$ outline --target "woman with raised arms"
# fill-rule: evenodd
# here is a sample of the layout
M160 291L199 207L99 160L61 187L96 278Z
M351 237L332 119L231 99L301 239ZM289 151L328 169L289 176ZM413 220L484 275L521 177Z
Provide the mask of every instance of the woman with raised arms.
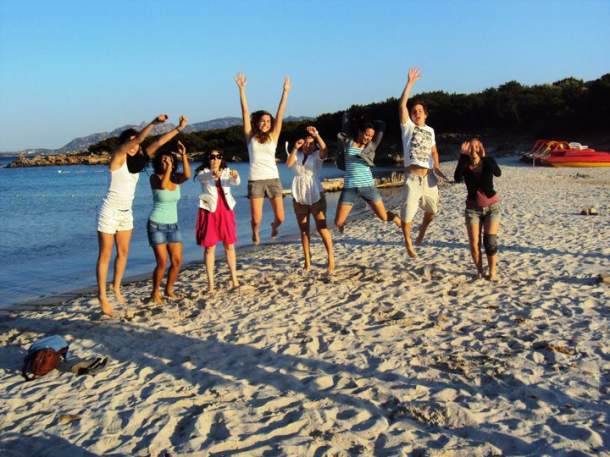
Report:
M182 115L179 126L163 135L143 150L141 144L152 131L155 125L163 123L168 119L167 115L163 114L158 116L139 132L134 129L128 129L122 132L119 137L119 146L113 151L109 165L109 187L105 198L98 214L98 222L97 226L99 250L96 269L97 275L98 295L103 315L112 316L113 310L109 302L106 291L107 275L114 245L116 245L116 255L112 288L117 299L121 303L126 303L121 291L121 284L127 262L128 252L133 226L132 204L140 172L146 165L149 159L153 157L158 149L169 141L186 127L187 119Z
M176 145L177 153L168 149L159 152L153 159L154 174L150 175L150 184L153 196L153 208L148 221L147 228L149 243L155 253L156 267L153 273L153 288L151 296L151 300L159 304L164 303L160 290L161 282L165 272L168 256L170 261L170 266L164 291L166 297L172 299L180 298L174 293L174 287L182 262L182 239L178 224L177 205L181 195L180 190L180 185L191 177L191 169L185 147L179 140ZM182 165L182 172L178 172L177 154L180 158Z
M321 166L327 154L327 146L315 127L309 125L305 138L296 141L286 163L288 167L292 168L295 174L292 184L292 193L294 210L300 230L304 256L304 269L309 272L311 265L309 215L313 216L317 230L321 237L327 252L328 259L327 270L329 274L333 274L335 266L332 240L326 221L326 199L320 181L319 175Z
M246 95L246 76L240 72L235 78L239 91L243 121L243 129L248 147L250 170L248 185L248 197L250 201L251 215L252 241L258 245L260 241L260 227L262 220L264 199L269 198L274 214L274 220L271 224L271 235L273 239L278 234L278 228L284 221L284 212L282 188L275 157L277 145L281 130L288 95L291 88L291 82L289 78L284 79L283 90L275 118L268 111L259 111L249 114Z
M362 198L371 208L377 217L383 221L394 222L399 228L401 225L401 219L391 211L386 211L381 195L376 187L371 169L374 165L375 152L382 140L386 124L380 120L374 123L364 123L359 126L356 137L352 138L349 134L348 114L344 112L343 119L342 132L338 133L339 146L338 159L337 163L339 168L344 170L344 186L340 196L335 217L335 224L338 230L342 232L348 216L357 198Z

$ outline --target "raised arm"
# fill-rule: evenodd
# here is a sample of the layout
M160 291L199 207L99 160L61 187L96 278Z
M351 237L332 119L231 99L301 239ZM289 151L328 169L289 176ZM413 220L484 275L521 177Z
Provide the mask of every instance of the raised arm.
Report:
M144 140L152 131L155 125L163 123L168 119L167 115L163 114L158 116L143 128L133 139L126 142L121 145L113 152L110 164L110 169L114 170L122 165L129 151L141 144Z
M181 184L191 178L192 173L190 164L185 146L182 142L178 141L178 154L181 156L183 169L181 174L178 175L178 184Z
M306 128L307 131L315 140L318 143L320 152L319 156L321 160L325 159L327 155L328 149L326 144L315 127L311 126L310 126Z
M286 163L287 167L291 167L295 165L297 158L297 154L298 150L302 147L304 143L304 139L298 139L294 144L292 149L289 155L288 155Z
M162 160L165 165L165 171L161 180L160 185L160 189L171 189L171 175L173 170L172 165L172 161L169 155L164 155L166 156L162 156Z
M373 122L373 123L375 127L375 135L372 141L374 145L375 148L377 148L381 142L383 138L385 131L386 127L386 123L385 122L380 120L377 120Z
M188 123L188 118L182 114L179 119L179 125L170 131L162 135L155 141L148 146L145 151L148 156L152 158L157 153L158 149L167 143L172 139L186 127Z
M409 119L409 115L407 103L413 87L416 81L420 79L421 73L418 68L411 68L408 73L408 79L406 84L403 90L399 103L399 116L401 125L406 124Z
M277 142L279 138L282 126L288 95L291 88L291 81L289 77L285 77L283 87L283 89L279 104L275 119L274 127L271 133L274 142Z
M462 143L460 150L460 155L454 174L454 182L461 182L463 179L464 173L467 167L470 162L470 143L467 141Z
M235 78L235 81L239 89L239 93L242 113L243 125L243 130L247 143L250 139L252 131L249 111L248 109L246 93L246 85L247 81L246 76L242 73L238 73Z

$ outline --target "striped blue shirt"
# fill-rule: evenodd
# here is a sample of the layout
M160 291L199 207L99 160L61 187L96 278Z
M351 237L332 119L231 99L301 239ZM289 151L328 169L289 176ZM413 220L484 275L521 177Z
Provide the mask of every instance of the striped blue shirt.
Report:
M345 154L345 164L344 187L346 188L369 187L374 185L374 179L370 168L366 163L359 155L362 151L362 148L353 147L351 143Z

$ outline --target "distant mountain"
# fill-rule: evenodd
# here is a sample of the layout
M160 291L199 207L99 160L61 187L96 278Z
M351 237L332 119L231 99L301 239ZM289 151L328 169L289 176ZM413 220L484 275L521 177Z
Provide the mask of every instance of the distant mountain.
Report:
M14 152L5 151L1 154L14 155L24 151L27 155L45 154L43 155L62 153L81 151L85 150L90 146L106 139L118 136L124 130L129 128L142 129L147 123L143 122L137 125L130 124L119 127L109 132L100 132L81 137L75 138L63 146L57 149L35 148ZM223 117L193 124L189 124L185 130L186 133L222 129L242 124L242 117ZM169 123L165 123L157 126L153 129L152 135L159 135L175 128L175 124ZM284 122L301 122L314 118L303 116L287 116Z
M184 131L188 133L211 130L228 128L233 126L242 124L242 119L237 117L223 117L225 118L220 118L202 122L191 124L186 127Z
M64 153L84 150L89 146L97 143L105 139L118 136L123 131L129 128L133 128L139 130L143 128L147 123L143 122L138 125L125 125L115 129L110 132L104 132L96 133L86 136L73 139L68 143L62 147L53 151L55 153ZM164 123L154 127L152 135L157 135L165 133L175 128L175 125L171 123Z

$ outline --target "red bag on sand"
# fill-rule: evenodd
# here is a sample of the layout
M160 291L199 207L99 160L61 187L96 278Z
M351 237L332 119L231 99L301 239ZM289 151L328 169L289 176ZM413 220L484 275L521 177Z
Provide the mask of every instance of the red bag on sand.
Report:
M477 190L476 195L476 203L479 208L485 208L500 202L499 196L496 192L492 197L488 197L482 190Z
M67 350L56 351L49 348L45 348L27 355L22 368L22 374L26 381L30 381L36 377L43 376L58 367Z

